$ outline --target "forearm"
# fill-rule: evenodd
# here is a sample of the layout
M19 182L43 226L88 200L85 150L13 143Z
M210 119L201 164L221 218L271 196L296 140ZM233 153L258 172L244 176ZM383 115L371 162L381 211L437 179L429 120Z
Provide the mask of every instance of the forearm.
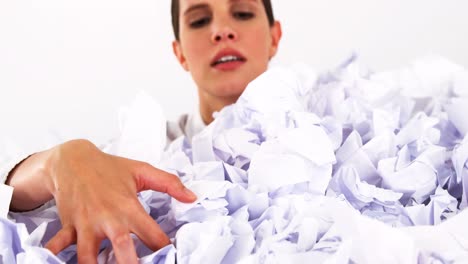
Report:
M50 172L50 157L53 149L33 154L23 161L11 171L7 179L6 184L14 187L14 190L10 209L14 211L24 211L31 210L40 206L50 200L53 199L52 192L53 185L51 180L49 170Z

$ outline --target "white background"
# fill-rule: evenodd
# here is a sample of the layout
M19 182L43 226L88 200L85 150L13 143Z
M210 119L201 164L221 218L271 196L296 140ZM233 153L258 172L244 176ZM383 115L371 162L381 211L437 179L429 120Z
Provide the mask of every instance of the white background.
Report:
M182 70L172 54L171 43L173 38L170 20L170 0L164 0L36 0L0 0L0 139L9 138L22 141L33 140L43 133L53 131L63 138L88 138L99 144L118 134L117 113L120 106L128 104L137 91L145 90L161 103L168 118L174 118L180 114L195 109L197 100L194 86L189 75ZM439 54L468 68L468 0L458 0L273 0L274 12L283 25L283 40L276 60L281 63L306 62L319 70L326 69L338 64L353 51L357 51L366 65L375 70L385 70L399 67L426 54Z

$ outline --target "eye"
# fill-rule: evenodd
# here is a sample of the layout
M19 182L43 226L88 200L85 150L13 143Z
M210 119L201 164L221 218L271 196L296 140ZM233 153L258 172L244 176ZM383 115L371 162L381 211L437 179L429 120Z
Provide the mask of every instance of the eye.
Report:
M210 23L211 19L211 17L204 17L197 19L189 23L190 27L196 29L196 28L200 28Z
M255 16L254 13L250 12L240 11L233 13L233 17L240 20L248 20L254 17Z

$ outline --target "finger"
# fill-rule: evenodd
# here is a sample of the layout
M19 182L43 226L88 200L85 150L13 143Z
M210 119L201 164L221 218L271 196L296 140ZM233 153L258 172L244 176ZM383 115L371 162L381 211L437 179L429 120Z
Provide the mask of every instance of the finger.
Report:
M170 244L171 243L168 236L164 233L160 227L146 212L141 206L141 209L138 209L138 213L134 214L133 221L130 226L133 233L138 236L143 243L149 248L154 251L158 250Z
M86 229L78 232L78 236L77 247L78 263L93 263L97 264L97 257L99 249L99 245L100 241L92 230L93 229Z
M133 264L138 264L138 258L136 254L135 247L128 228L124 228L123 226L118 226L110 224L105 226L105 233L111 242L113 247L114 253L116 257L118 263Z
M138 182L141 187L140 191L143 190L152 190L166 193L178 200L182 202L194 202L197 198L195 194L184 186L178 177L175 175L156 168L146 163L142 163L138 168L139 168L136 174Z
M74 228L72 227L64 227L53 237L52 237L44 247L51 251L55 256L69 246L75 243L76 241L76 233Z

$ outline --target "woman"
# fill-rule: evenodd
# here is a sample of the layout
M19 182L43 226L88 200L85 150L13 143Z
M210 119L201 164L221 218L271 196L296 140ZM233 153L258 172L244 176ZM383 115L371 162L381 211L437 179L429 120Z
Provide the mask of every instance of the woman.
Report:
M46 247L56 254L73 243L77 244L79 263L95 263L100 243L106 237L111 240L117 260L121 263L138 263L130 233L136 234L149 248L156 250L170 243L169 239L141 206L135 194L148 189L164 192L183 202L193 202L196 198L192 192L185 188L176 176L157 169L145 163L105 154L87 140L73 140L30 156L15 167L9 174L7 183L15 188L11 205L11 210L24 211L33 209L55 198L63 228L47 243ZM176 39L173 43L173 49L176 57L184 69L190 72L197 86L200 100L200 116L205 125L213 121L212 114L227 105L234 103L250 82L266 70L270 59L275 55L281 36L280 24L274 21L270 0L172 0L173 27ZM187 134L186 129L190 124L182 124L182 133ZM169 135L175 136L178 131L169 131Z

